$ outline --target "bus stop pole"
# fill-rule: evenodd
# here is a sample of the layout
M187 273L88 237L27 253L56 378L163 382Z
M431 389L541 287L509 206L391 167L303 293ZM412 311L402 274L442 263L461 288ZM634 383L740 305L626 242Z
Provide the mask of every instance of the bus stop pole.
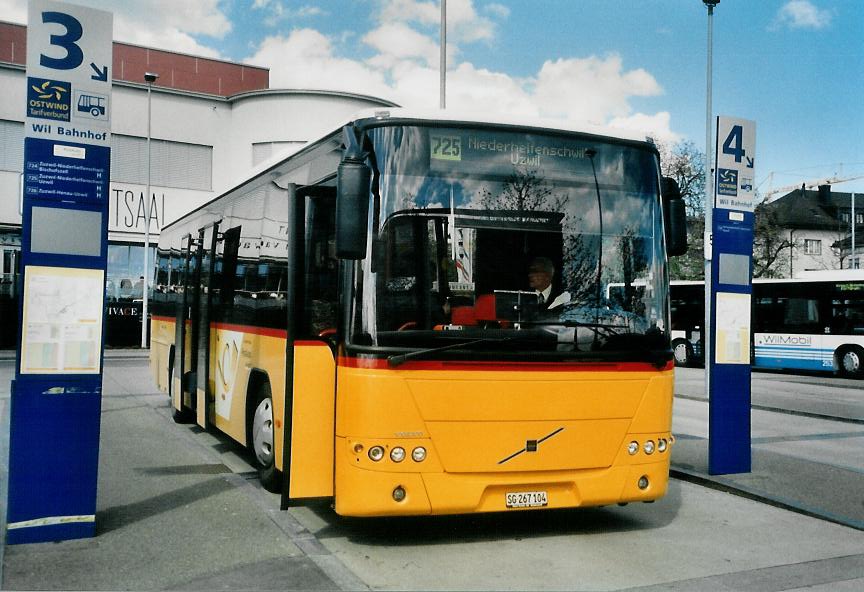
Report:
M707 29L707 55L706 76L707 80L706 97L706 133L704 197L704 283L705 316L702 335L703 351L703 358L705 362L705 396L709 399L711 374L710 370L711 348L712 341L710 332L711 306L711 289L712 229L713 220L714 192L712 146L712 110L713 46L713 10L719 0L703 0L708 10Z

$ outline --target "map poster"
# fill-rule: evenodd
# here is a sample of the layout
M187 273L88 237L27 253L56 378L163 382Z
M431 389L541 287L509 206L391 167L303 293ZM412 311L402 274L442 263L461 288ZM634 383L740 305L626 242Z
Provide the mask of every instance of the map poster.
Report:
M104 302L104 271L99 269L66 268L38 266L25 266L20 374L98 374L101 370L101 342Z
M716 297L716 321L715 360L716 364L750 364L750 328L751 298L749 294L717 292Z

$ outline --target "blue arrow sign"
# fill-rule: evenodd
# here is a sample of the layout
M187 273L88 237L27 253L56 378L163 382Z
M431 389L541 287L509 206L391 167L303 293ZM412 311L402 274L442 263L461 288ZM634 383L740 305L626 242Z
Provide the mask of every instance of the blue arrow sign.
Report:
M96 81L107 82L108 78L108 67L104 65L100 71L99 67L95 63L91 62L90 66L95 72L95 74L91 76L91 79Z

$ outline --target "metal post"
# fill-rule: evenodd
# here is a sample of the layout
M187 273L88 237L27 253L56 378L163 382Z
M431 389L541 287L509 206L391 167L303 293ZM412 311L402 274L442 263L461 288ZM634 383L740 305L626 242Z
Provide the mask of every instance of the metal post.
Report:
M439 72L440 84L440 96L439 105L442 110L446 108L446 0L441 0L441 12L440 35L440 68Z
M150 269L149 254L150 236L151 198L151 103L152 85L158 78L158 74L147 72L144 77L147 84L147 164L145 206L145 229L143 283L143 292L141 324L141 348L147 348L148 318L149 283Z
M714 193L712 125L713 33L713 16L714 8L720 0L703 0L708 10L707 28L706 103L705 198L705 231L707 238L713 235L713 201ZM710 364L712 348L711 321L711 260L708 254L708 248L712 250L710 257L713 257L713 247L705 244L706 256L704 263L705 307L705 320L703 330L703 352L706 370L705 383L705 390L706 398L710 398Z
M851 195L851 220L852 224L851 231L851 253L850 268L855 268L856 256L855 249L856 251L856 224L855 203L856 195L853 191Z

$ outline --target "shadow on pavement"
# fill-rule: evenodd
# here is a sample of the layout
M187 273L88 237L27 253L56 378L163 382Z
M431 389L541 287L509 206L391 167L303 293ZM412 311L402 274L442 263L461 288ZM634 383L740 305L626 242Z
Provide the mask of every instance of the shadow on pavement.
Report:
M653 504L636 503L623 507L612 506L578 509L525 511L467 515L370 518L348 518L339 516L328 506L316 506L309 508L328 525L315 533L319 539L346 537L357 544L410 546L420 544L426 545L493 541L503 539L523 540L568 535L588 535L662 528L674 520L681 505L680 484L671 480L667 495Z

